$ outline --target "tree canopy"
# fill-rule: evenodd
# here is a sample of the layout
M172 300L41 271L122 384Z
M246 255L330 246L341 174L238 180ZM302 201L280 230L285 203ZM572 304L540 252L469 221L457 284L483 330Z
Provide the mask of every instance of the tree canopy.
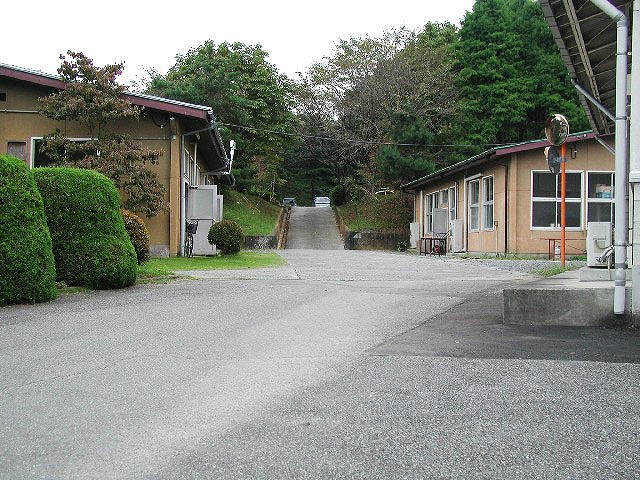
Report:
M277 166L282 162L284 151L292 146L294 139L274 132L293 131L296 119L292 112L292 82L285 76L280 74L275 67L267 61L267 54L260 45L251 45L224 42L218 45L209 40L202 45L189 50L185 55L176 55L176 61L165 76L151 70L147 89L148 93L187 102L206 105L212 108L218 121L223 138L236 139L237 145L234 173L240 188L252 189L258 193L268 192L271 188L274 173L277 177Z
M390 30L377 37L367 35L338 41L332 54L315 63L294 82L282 75L267 60L267 53L259 46L225 42L217 45L210 41L176 58L176 63L165 76L152 71L148 87L150 93L211 106L222 125L223 136L238 140L238 161L234 168L240 186L271 197L276 194L306 198L326 194L336 185L358 185L359 191L372 193L382 187L400 184L499 144L519 142L542 137L544 120L550 113L564 113L575 132L589 127L538 3L534 0L476 0L473 9L465 15L459 28L451 23L428 23L416 32L401 28Z
M470 143L487 144L519 142L541 137L545 118L552 113L562 113L570 120L573 130L583 130L588 128L586 117L578 102L577 95L570 81L539 4L532 0L476 0L472 11L467 13L463 21L456 49L459 64L458 83L460 93L461 125L461 137Z
M124 208L151 217L165 208L164 201L165 189L149 166L158 162L159 153L145 149L128 135L118 130L113 121L138 118L140 110L122 97L125 87L117 83L116 79L123 71L123 63L98 67L83 52L67 51L67 57L61 56L62 63L58 71L65 84L65 89L40 99L40 110L42 114L55 120L75 120L87 130L88 140L81 142L70 140L64 132L57 130L44 137L41 151L49 156L54 165L70 166L95 170L112 180L121 193Z

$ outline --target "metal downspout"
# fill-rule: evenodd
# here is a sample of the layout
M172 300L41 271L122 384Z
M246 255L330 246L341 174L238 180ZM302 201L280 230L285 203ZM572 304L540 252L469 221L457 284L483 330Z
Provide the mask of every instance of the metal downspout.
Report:
M631 260L632 268L632 320L635 325L639 325L640 315L640 0L634 0L633 5L632 28L632 54L631 77L631 99L630 144L629 148L630 160L629 182L631 183L632 202L632 256ZM638 294L635 293L638 288ZM638 55L634 55L637 51Z
M591 0L592 3L615 21L617 26L616 71L615 146L615 228L614 237L615 271L614 304L614 314L625 314L626 258L626 238L628 226L626 196L628 179L626 166L628 149L627 144L627 81L628 25L626 16L619 10L606 0Z
M185 183L184 178L185 157L184 150L185 134L180 136L180 171L179 175L180 187L180 242L178 251L179 251L180 256L184 256L185 227L186 221Z

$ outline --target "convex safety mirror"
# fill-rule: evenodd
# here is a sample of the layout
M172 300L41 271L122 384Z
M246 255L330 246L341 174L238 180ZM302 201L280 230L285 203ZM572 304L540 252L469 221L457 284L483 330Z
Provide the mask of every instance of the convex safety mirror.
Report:
M566 141L569 134L569 122L562 114L553 114L546 119L545 124L545 132L547 140L553 145L558 146L562 144Z

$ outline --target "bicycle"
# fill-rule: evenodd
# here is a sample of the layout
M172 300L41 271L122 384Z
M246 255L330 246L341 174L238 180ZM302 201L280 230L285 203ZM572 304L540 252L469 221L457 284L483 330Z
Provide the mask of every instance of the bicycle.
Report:
M184 250L184 255L191 258L193 249L193 235L196 233L198 225L198 221L192 222L186 221L186 230Z

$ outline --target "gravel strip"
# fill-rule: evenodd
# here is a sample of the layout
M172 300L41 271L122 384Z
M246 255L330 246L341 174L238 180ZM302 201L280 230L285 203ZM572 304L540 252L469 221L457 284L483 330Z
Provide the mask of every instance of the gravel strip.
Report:
M508 270L534 274L544 269L548 269L559 266L559 261L539 259L505 259L485 258L481 259L463 258L452 256L443 256L442 258L448 261L465 262L473 264L478 264L503 270ZM578 260L570 260L565 262L565 265L568 270L575 270L587 265L586 261Z

